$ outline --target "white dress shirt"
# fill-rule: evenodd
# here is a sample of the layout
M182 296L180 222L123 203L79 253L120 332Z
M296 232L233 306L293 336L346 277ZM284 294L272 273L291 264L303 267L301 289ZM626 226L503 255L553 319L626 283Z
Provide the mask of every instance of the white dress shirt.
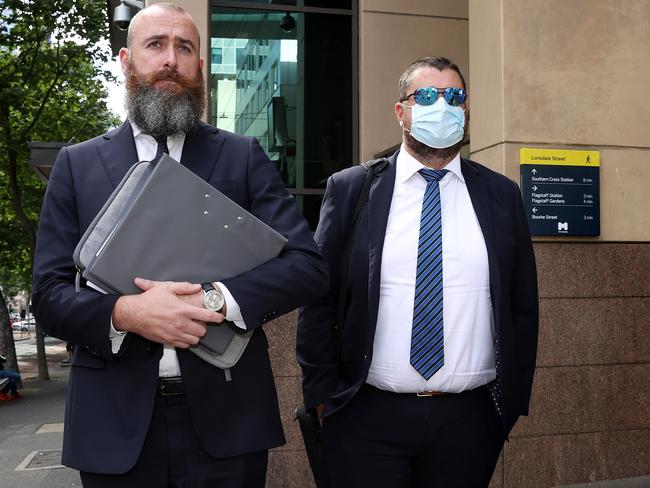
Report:
M152 136L142 133L139 127L131 121L137 154L140 161L151 160L155 157L158 144ZM175 348L170 345L164 345L163 355L159 364L159 376L163 377L180 376L181 372ZM226 304L226 319L233 322L242 329L247 329L239 306L225 285L218 282L214 284L223 292ZM167 143L170 156L180 163L185 139L185 134L168 136ZM109 336L111 340L111 347L114 354L118 352L125 334L114 329L111 322L111 330Z
M417 171L426 167L411 156L402 145L396 161L396 179L387 224L382 259L378 316L374 342L374 351L367 382L380 389L397 392L414 393L424 391L435 391L455 393L485 385L496 378L494 342L494 320L490 297L488 257L484 239L461 171L460 156L456 156L445 168L449 171L440 182L443 254L443 297L444 365L427 381L410 364L410 349L421 209L427 182Z

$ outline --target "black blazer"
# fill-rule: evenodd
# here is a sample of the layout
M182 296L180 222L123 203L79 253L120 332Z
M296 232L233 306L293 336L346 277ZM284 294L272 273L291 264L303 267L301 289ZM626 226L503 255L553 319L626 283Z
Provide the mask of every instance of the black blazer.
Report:
M162 347L131 333L117 358L111 353L109 336L110 318L117 296L100 294L86 287L75 293L75 268L72 258L74 248L87 227L130 167L138 160L131 127L128 122L102 136L61 150L52 171L42 209L34 267L33 304L38 323L49 334L77 345L72 358L65 423L63 463L83 471L103 473L125 473L137 460L151 419ZM254 138L235 135L202 123L185 140L181 163L289 239L280 256L253 270L223 281L239 305L248 328L255 330L247 349L236 366L231 369L232 381L226 383L224 372L203 361L188 350L177 350L192 423L206 452L215 457L226 457L267 449L284 443L275 387L267 350L268 344L261 325L299 306L316 300L327 291L327 269L305 221L299 214L294 200L287 192L275 168Z
M308 408L325 402L325 416L339 409L354 396L366 379L373 354L373 346L378 310L382 252L389 210L395 181L397 153L394 153L382 171L375 175L367 204L359 216L350 259L349 275L345 287L346 298L344 328L340 351L337 351L335 332L339 282L339 258L366 171L359 166L346 169L333 175L328 182L315 238L330 267L330 290L327 296L315 304L302 308L299 316L297 342L298 359L303 371L303 395ZM509 432L519 415L527 414L536 359L538 324L537 281L534 254L519 189L513 181L477 163L462 159L461 167L472 203L485 239L489 262L490 288L496 331L497 370L500 379L502 416L505 431Z

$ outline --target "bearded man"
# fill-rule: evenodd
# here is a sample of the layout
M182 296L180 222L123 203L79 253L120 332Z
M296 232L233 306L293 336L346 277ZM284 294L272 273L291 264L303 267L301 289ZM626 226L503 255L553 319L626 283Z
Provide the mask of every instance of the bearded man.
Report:
M322 301L302 309L298 324L298 359L303 370L304 402L322 417L324 437L333 485L337 488L369 486L375 488L487 487L504 441L519 416L527 414L535 365L538 324L537 280L534 255L519 189L513 181L459 155L468 121L466 84L458 66L442 56L416 59L401 75L394 111L402 132L402 146L374 176L368 200L354 230L349 227L366 173L361 167L349 168L333 175L328 182L315 238L331 268L330 292ZM342 267L346 240L353 237L348 269Z
M327 269L306 224L272 164L255 139L224 132L199 121L204 108L203 60L199 55L199 33L192 19L183 9L169 4L156 4L139 12L131 21L126 48L120 50L121 65L126 76L128 119L121 127L89 141L62 149L55 163L43 203L34 268L34 311L45 332L75 344L69 381L62 463L79 470L85 487L264 487L268 449L285 443L263 324L324 294L327 287ZM105 295L85 286L75 292L75 268L72 256L79 239L128 170L138 160L152 160L165 152L289 239L280 256L255 269L218 283L152 282L143 277L135 279L143 293L129 296ZM243 355L227 376L188 350L205 334L207 324L227 321L254 333ZM204 299L204 289L221 299L219 305Z

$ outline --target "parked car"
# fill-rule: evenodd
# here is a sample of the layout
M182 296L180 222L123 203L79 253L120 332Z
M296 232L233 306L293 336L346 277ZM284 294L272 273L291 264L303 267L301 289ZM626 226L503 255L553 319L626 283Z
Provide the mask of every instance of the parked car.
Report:
M15 321L12 326L13 330L18 331L27 331L34 330L35 326L35 322L34 318L30 318L28 319Z

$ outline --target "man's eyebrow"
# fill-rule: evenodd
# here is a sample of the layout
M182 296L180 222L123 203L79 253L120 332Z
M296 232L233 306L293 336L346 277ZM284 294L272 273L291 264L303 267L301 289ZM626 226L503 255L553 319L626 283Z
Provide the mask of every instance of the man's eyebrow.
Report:
M145 38L145 43L158 40L169 39L168 35L159 34L155 34ZM174 40L181 44L188 45L194 50L196 49L195 46L191 40L180 37L175 37Z
M192 41L188 39L185 39L180 37L176 37L177 41L181 44L185 44L189 45L194 51L196 49Z

